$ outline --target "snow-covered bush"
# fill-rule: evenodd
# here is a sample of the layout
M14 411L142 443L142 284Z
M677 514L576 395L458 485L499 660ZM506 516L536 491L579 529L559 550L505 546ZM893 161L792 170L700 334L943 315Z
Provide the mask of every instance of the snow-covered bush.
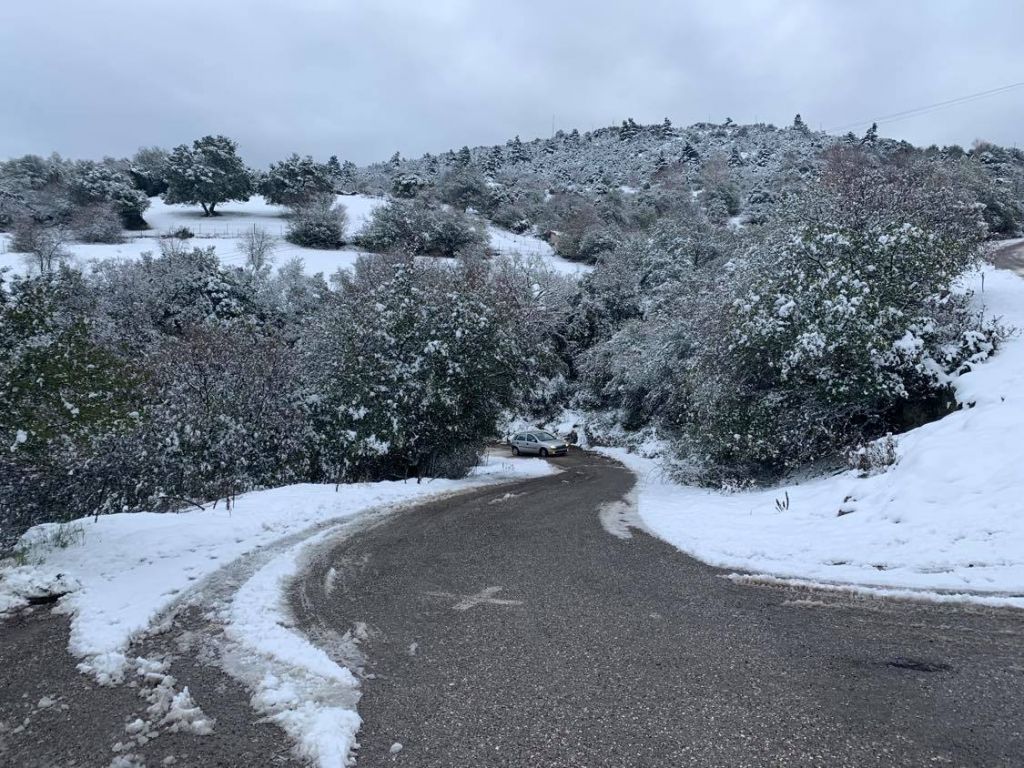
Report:
M414 198L427 186L427 182L420 176L414 173L403 173L395 176L391 188L392 195L397 198L408 199Z
M122 218L112 203L97 203L77 209L72 217L71 228L77 240L87 243L120 243L123 239L123 223Z
M492 200L489 189L482 175L471 165L465 164L457 166L443 175L440 180L437 189L437 194L441 201L462 210L473 208L477 210L486 210L491 208Z
M847 465L862 477L867 477L885 471L898 462L897 449L897 441L890 435L878 440L852 448L847 453Z
M96 264L87 285L96 302L95 332L105 343L116 349L130 350L135 354L146 354L166 336L176 337L197 326L225 324L261 316L249 282L241 271L222 268L213 249L189 248L183 241L160 240L161 252L157 257L145 252L138 261L109 260Z
M904 430L944 414L953 404L949 381L963 363L985 358L998 340L998 329L969 310L968 297L954 291L955 281L973 262L982 232L975 207L926 169L858 165L860 158L838 158L832 171L790 215L796 217L755 247L736 271L730 300L710 325L686 362L688 391L682 446L714 475L767 476L830 457L884 433Z
M67 269L0 285L0 493L0 539L15 536L30 525L49 520L66 520L90 513L102 494L101 488L79 483L75 470L88 454L88 444L94 435L113 431L130 419L130 397L125 396L133 387L134 377L125 361L96 343L80 275Z
M26 254L29 265L39 273L44 274L53 272L71 256L66 246L71 239L69 229L61 222L47 221L40 221L28 215L15 219L12 230L11 250Z
M241 250L245 256L246 269L255 275L268 276L273 262L273 254L277 244L276 239L265 229L254 225L251 229L247 229L239 238Z
M481 249L486 241L485 236L466 215L454 210L430 206L418 201L410 202L396 200L375 209L368 223L358 236L357 243L371 251L379 253L394 253L425 256L453 257Z
M484 274L467 273L473 268L418 262L412 257L389 256L361 260L352 276L344 275L335 296L320 321L309 364L316 378L315 431L320 441L317 451L326 479L377 479L465 472L471 464L467 459L494 433L501 410L513 403L522 380L524 359L529 357L510 318L498 311L493 282Z
M311 198L303 205L293 207L285 237L290 242L305 247L325 249L335 249L344 245L346 212L344 207L335 203L333 194L322 194Z
M667 415L686 392L683 364L706 327L705 317L716 309L722 297L722 286L730 277L721 269L736 247L734 236L723 230L713 231L699 215L681 222L658 225L650 236L632 238L604 256L599 269L589 274L582 284L579 305L569 326L569 336L575 347L580 403L590 409L615 412L622 426L635 430Z
M124 227L128 229L145 229L147 225L143 218L143 213L149 206L149 200L145 193L136 188L127 172L111 165L84 161L75 164L68 175L68 192L70 200L77 206L88 207L99 205L109 205L117 212Z

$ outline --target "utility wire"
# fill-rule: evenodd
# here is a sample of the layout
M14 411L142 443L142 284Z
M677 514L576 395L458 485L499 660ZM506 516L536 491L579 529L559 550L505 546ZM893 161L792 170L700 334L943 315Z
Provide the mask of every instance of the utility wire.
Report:
M827 129L826 132L831 133L850 129L875 123L879 124L901 120L926 114L950 107L1002 94L1024 86L1024 80L996 88L971 94L940 102L886 115L870 120L865 120Z

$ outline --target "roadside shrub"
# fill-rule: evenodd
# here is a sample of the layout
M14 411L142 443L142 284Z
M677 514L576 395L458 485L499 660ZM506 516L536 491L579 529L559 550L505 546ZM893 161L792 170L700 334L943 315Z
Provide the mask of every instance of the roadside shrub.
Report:
M849 467L857 472L861 478L881 473L897 463L897 441L891 435L878 440L850 449L847 454L847 462Z
M722 308L688 360L686 408L675 415L686 423L684 449L694 451L703 465L736 477L776 477L796 467L832 457L887 432L900 432L940 416L955 405L950 392L951 376L964 364L990 355L1000 337L1000 329L970 309L970 296L954 292L954 282L974 261L980 232L973 218L975 210L933 184L923 184L911 174L892 177L868 171L846 181L852 184L806 219L811 223L796 229L784 228L761 244L737 271ZM882 209L882 200L899 201L895 208Z

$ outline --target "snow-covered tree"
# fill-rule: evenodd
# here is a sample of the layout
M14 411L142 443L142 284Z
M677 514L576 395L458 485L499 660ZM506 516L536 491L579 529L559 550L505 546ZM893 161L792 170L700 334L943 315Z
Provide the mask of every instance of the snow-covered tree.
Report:
M167 189L166 174L167 169L168 153L165 149L155 146L139 148L131 160L128 171L136 187L149 197L160 195Z
M276 205L293 206L304 205L317 196L334 194L334 180L331 167L315 162L311 156L301 157L294 153L286 159L276 163L272 163L259 182L258 189L267 201ZM341 170L339 165L337 171L339 175Z
M168 188L164 195L165 203L201 204L205 216L216 216L216 204L233 200L244 201L248 200L253 191L252 176L237 153L237 144L227 136L204 136L194 141L191 146L183 144L174 149L168 159L166 174Z
M430 206L418 201L411 202L396 200L387 205L376 208L367 224L359 234L357 242L362 246L374 252L429 256L452 257L481 249L486 243L485 236L466 215L454 210Z
M501 409L514 402L523 352L513 326L488 299L487 283L474 285L450 266L418 263L411 257L380 257L360 262L353 277L343 276L340 294L324 323L315 349L322 393L317 407L324 474L331 479L371 479L462 475L472 466L484 440L494 433Z
M149 206L149 200L145 193L135 187L128 174L110 165L84 161L74 165L68 176L68 191L71 201L77 206L93 206L109 203L121 218L123 225L129 229L146 229L143 213Z

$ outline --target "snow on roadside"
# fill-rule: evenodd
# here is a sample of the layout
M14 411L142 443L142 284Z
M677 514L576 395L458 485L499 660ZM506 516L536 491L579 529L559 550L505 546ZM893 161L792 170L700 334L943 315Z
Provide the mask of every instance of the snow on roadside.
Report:
M1024 608L1024 380L1024 338L1015 333L991 359L955 381L956 392L963 409L898 437L898 463L883 473L861 479L854 471L782 487L730 494L675 484L665 478L656 462L618 449L603 449L635 471L639 478L639 516L652 534L714 566L740 570L761 576L872 590L944 600L959 599ZM1024 278L988 267L966 280L978 304L1008 325L1024 329Z
M57 609L71 615L70 652L83 659L79 668L107 684L122 680L129 660L125 656L132 639L144 633L166 609L231 561L274 544L283 538L316 532L331 523L370 509L414 501L492 483L511 481L554 471L548 462L492 457L466 480L433 480L422 484L395 482L364 483L339 486L302 484L239 495L231 511L222 504L174 514L138 513L101 516L98 520L82 519L70 525L78 542L62 548L54 544L56 524L37 526L23 536L22 544L33 564L0 570L0 607L10 610L26 604L28 594L45 590L47 583L56 582L62 592L70 585L78 587L60 599Z
M301 571L307 556L328 540L341 534L345 524L329 528L290 547L257 570L241 587L224 610L224 635L227 646L222 652L226 670L253 691L251 702L254 708L282 728L295 743L297 754L323 768L345 768L362 721L356 711L359 682L352 670L335 662L324 650L316 646L302 633L293 629L294 621L286 594L287 586Z

